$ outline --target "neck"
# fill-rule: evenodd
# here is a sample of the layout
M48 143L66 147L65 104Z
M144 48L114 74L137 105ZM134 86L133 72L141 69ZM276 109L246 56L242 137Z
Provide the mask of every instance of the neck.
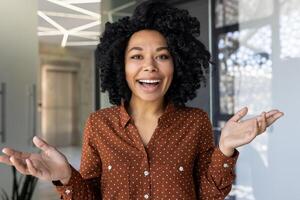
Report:
M129 115L133 117L134 118L151 118L155 117L155 118L160 116L163 114L165 107L163 98L156 101L144 101L133 98L132 97L129 103L128 108Z

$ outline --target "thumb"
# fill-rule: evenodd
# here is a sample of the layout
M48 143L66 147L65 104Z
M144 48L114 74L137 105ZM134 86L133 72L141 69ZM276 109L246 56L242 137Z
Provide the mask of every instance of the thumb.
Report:
M43 151L45 152L46 151L50 149L51 147L50 145L40 138L36 136L33 137L33 142L35 145L37 147Z
M237 122L241 119L247 114L248 110L248 109L249 108L245 107L243 108L236 113L233 117L228 120L231 121Z

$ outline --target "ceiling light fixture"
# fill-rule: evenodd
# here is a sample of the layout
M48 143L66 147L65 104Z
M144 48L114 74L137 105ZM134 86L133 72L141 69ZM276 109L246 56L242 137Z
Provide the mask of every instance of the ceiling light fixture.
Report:
M94 41L81 41L79 42L68 42L67 46L87 46L91 45L94 46L98 44L100 42Z
M91 20L95 20L95 17L87 16L89 15L79 14L74 14L68 13L58 12L42 11L45 15L50 16L56 17L71 18L76 19Z
M66 0L63 2L70 4L80 4L95 3L99 3L102 1L100 0Z
M38 15L50 24L56 28L60 31L64 33L66 32L66 29L53 20L42 12L43 11L38 11L38 13L37 11Z
M91 22L91 23L80 26L77 27L72 29L68 30L68 32L72 33L81 31L95 26L100 25L100 21L94 21L96 22Z
M46 0L50 2L66 8L79 12L83 14L84 14L94 17L96 19L100 20L100 14L84 9L77 6L72 5L61 1L55 0Z
M67 42L68 37L68 33L65 33L63 37L63 39L61 45L63 47L65 47Z
M75 46L96 45L99 43L100 27L99 28L99 32L96 27L101 24L101 16L98 12L93 11L80 7L80 4L97 3L97 7L102 0L43 0L67 9L78 12L77 13L71 12L57 11L49 10L45 7L38 11L38 15L47 22L54 27L45 27L48 25L43 25L38 27L38 36L42 37L51 36L62 36L61 46ZM108 15L109 21L113 22L113 16L118 16L122 17L131 15L131 13L123 12L121 11L136 4L136 1L132 1L127 3L108 11L102 13ZM78 37L91 41L72 41L72 37ZM83 22L78 20L89 20L91 21L75 27L71 25L81 23ZM66 20L60 21L56 21L57 18L69 18ZM100 13L100 5L99 7L99 11ZM70 28L64 28L66 27L72 27Z

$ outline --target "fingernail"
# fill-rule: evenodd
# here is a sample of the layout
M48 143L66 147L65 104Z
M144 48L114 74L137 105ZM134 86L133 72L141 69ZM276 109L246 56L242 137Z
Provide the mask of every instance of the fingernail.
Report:
M247 107L244 107L240 110L242 111L246 111L247 109Z

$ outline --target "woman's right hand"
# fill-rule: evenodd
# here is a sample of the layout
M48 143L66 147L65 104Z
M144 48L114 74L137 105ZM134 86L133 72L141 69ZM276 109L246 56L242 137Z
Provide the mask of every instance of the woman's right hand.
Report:
M9 165L13 165L21 173L27 175L31 175L43 180L52 181L56 180L60 180L63 184L67 184L71 176L71 168L65 156L54 147L48 144L41 139L35 136L33 139L33 143L42 151L39 153L29 153L21 152L14 150L10 148L5 148L1 151L6 155L0 155L0 162Z

